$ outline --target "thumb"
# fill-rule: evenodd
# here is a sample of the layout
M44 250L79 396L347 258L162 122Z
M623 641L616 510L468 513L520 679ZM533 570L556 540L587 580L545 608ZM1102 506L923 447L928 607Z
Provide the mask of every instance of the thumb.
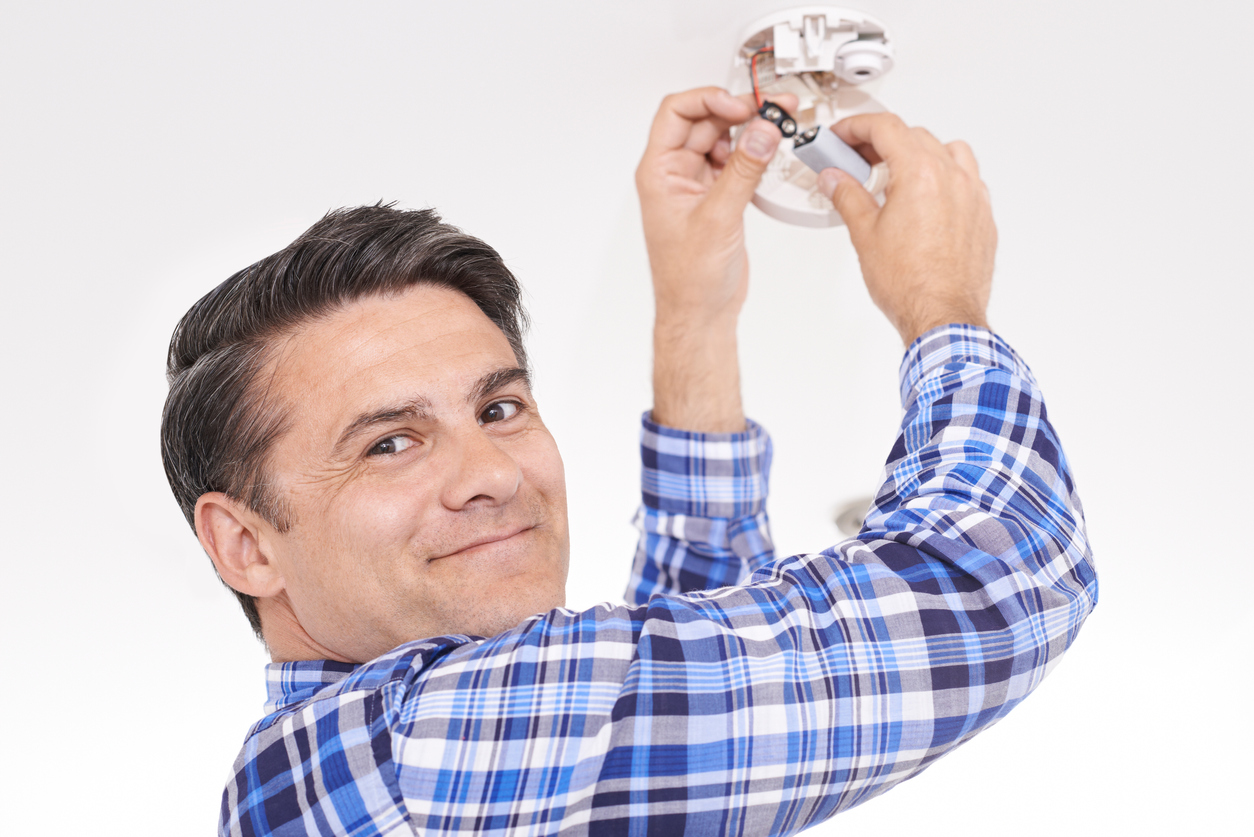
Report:
M880 209L879 205L873 196L852 176L836 168L827 168L820 173L818 185L819 191L832 200L835 209L841 215L850 231L852 237L857 238L872 224Z
M710 205L737 215L741 215L753 195L767 166L773 158L782 136L778 128L766 120L755 118L745 128L738 137L736 148L712 186L707 199Z

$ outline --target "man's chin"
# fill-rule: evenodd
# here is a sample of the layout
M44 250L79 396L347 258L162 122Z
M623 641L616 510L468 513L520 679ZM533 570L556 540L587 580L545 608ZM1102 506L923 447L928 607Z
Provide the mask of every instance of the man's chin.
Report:
M446 632L488 638L509 632L529 621L565 604L564 584L558 584L551 580L534 579L532 585L521 579L510 582L510 597L507 601L483 602L475 612L469 612L464 608L449 621L449 625L458 629Z

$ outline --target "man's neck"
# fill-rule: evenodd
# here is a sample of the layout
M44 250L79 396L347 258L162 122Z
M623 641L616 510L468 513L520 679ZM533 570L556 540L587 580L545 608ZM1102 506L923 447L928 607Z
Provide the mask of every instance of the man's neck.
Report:
M281 663L308 660L331 660L348 663L358 663L362 661L350 659L327 648L313 639L299 622L286 592L282 592L278 596L257 600L266 645L273 663Z

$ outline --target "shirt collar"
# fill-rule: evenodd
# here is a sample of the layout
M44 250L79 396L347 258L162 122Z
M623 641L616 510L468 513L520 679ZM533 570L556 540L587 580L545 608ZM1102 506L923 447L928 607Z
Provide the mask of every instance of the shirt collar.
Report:
M271 663L266 666L267 701L264 710L267 715L296 702L307 699L320 689L338 682L353 672L358 666L354 664L327 660L308 660L280 663Z

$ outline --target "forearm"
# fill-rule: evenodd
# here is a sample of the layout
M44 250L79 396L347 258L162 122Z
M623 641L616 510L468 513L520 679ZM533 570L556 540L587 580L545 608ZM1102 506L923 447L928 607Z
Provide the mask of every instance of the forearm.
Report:
M736 329L736 314L724 315L710 322L703 322L680 312L659 310L654 329L653 409L651 418L658 424L689 431L713 433L740 433L746 428L741 398Z
M993 659L1015 658L1043 671L1047 661L1065 648L1096 599L1097 586L1079 500L1063 450L1030 370L1006 343L986 329L970 326L950 326L929 331L908 351L902 372L902 401L906 410L901 432L885 467L884 481L857 540L866 546L891 542L907 546L926 563L900 564L908 553L891 546L875 548L898 575L911 578L915 596L941 594L936 605L972 619L966 629L960 620L943 632L1008 633L1014 644L993 653ZM1036 684L1033 679L1005 682L1004 712ZM985 623L994 613L1005 627Z
M717 88L705 88L667 97L660 108L636 176L656 307L654 339L654 420L671 427L700 432L741 432L745 426L741 403L736 337L737 319L746 297L749 275L742 216L782 135L773 124L754 117L754 106ZM730 127L746 123L735 151L731 148ZM795 102L788 95L780 101Z

